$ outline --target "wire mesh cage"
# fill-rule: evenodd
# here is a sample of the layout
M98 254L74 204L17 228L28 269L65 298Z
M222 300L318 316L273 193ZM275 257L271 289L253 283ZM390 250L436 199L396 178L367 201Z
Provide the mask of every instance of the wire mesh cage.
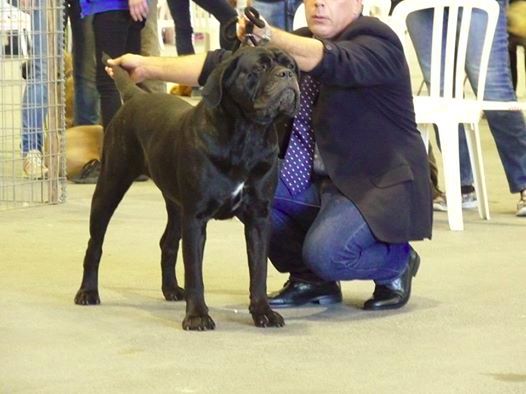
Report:
M61 203L65 201L66 176L65 171L64 114L65 110L64 87L64 5L62 0L0 0L0 210L15 208Z

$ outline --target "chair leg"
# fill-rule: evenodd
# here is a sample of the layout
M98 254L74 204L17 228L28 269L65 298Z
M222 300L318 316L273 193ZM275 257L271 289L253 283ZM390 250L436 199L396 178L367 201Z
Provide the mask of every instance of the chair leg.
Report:
M483 165L482 148L481 150L480 134L478 124L466 125L466 136L469 152L471 165L474 177L474 185L479 204L478 205L479 214L482 219L490 220L490 218L488 198Z
M451 231L464 231L463 220L460 182L459 146L458 141L458 123L445 121L437 125L441 143L442 158L444 174L445 190L448 208L448 220Z
M431 126L430 124L422 124L420 125L419 126L419 132L420 130L421 137L425 146L427 154L429 151L429 138L430 140L429 134L429 130Z

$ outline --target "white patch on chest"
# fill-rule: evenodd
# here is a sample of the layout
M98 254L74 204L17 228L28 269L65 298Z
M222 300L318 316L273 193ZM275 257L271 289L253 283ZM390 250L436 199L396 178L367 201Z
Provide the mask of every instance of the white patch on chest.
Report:
M232 198L234 198L240 193L244 186L244 182L241 182L235 189L231 194Z

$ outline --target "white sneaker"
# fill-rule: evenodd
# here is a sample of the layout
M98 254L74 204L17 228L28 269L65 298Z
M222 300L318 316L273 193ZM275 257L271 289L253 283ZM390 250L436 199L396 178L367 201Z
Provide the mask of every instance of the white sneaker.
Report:
M478 201L475 192L471 192L463 194L462 195L462 208L465 209L474 209L478 207Z
M526 217L526 190L523 190L520 195L521 197L517 205L517 209L516 216L521 217Z
M447 205L445 197L443 194L439 194L441 195L437 195L433 200L433 210L436 211L443 212L447 212Z
M30 150L26 155L24 159L23 168L24 174L28 177L32 179L42 179L46 178L48 173L48 169L43 162L42 157L42 153L38 150Z

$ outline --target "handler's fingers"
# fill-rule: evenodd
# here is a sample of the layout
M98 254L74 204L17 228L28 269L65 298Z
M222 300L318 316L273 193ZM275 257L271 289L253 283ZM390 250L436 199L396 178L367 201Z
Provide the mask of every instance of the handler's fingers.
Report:
M246 20L244 16L239 16L236 30L236 34L239 40L242 41L243 41L244 38L246 33Z
M148 5L147 0L132 0L129 2L129 6L130 14L131 16L134 21L142 21L146 19L148 15Z
M113 79L114 77L113 69L111 67L107 66L105 66L105 70L108 75Z

